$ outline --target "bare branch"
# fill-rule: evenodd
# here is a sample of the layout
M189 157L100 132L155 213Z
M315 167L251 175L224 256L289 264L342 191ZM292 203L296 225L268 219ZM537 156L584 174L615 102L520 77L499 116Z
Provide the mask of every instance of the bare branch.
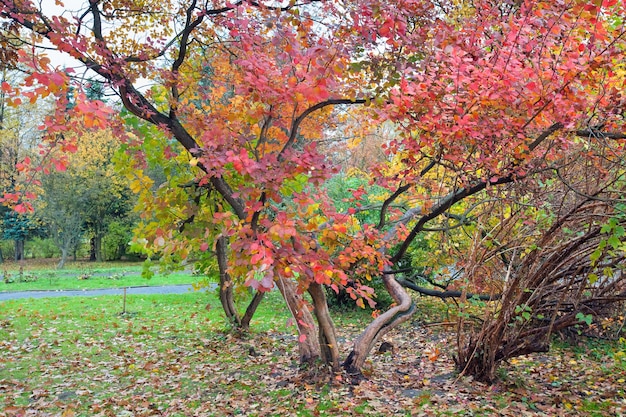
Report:
M304 111L294 120L292 124L289 138L279 153L278 158L281 159L283 154L292 146L296 139L300 124L312 113L325 107L336 105L364 104L368 101L364 99L330 99L316 104L308 108Z
M450 298L459 298L464 297L468 299L472 298L484 301L495 301L501 299L501 294L481 294L465 293L461 291L441 291L427 288L420 286L409 280L402 278L396 278L396 281L403 286L419 293L423 295L435 297L443 299Z
M574 132L576 136L583 137L589 137L610 139L617 140L626 139L626 133L616 132L604 132L599 130L593 129L589 129L585 130L578 130Z
M405 184L397 189L392 195L385 200L381 208L380 213L380 217L379 222L376 227L377 229L381 229L384 227L385 223L386 212L391 203L396 199L403 193L412 187L413 184ZM437 164L438 158L433 158L427 166L423 168L420 173L420 177L424 176L427 173Z
M385 200L380 210L380 217L379 222L376 227L377 229L381 229L384 227L385 223L386 212L391 203L402 194L412 187L413 184L406 184L401 186L390 196Z

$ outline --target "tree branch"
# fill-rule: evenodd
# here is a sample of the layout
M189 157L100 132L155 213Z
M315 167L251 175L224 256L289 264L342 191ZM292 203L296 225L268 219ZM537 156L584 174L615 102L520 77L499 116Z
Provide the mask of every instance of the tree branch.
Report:
M583 137L589 137L602 138L611 139L615 140L626 139L626 133L614 132L605 132L591 128L586 130L578 130L574 132L576 136Z
M520 178L511 174L501 177L494 181L490 180L486 180L480 181L469 187L465 187L454 191L450 193L431 208L430 212L424 215L420 218L407 237L402 243L396 254L389 261L395 264L405 254L409 246L419 233L423 231L426 223L444 213L451 207L458 202L485 189L488 185L492 186L510 183L518 180ZM538 136L529 146L529 151L536 149L542 142L555 132L563 128L563 124L559 122L552 125Z
M181 33L180 47L178 53L177 57L172 66L172 71L174 72L178 71L178 70L184 61L186 54L188 44L188 40L191 33L204 19L205 14L202 14L194 20L192 22L193 11L196 5L196 0L193 0L189 6L186 11L186 19L185 26Z
M381 208L379 222L376 227L378 229L382 229L385 224L385 220L386 212L390 204L398 197L407 190L412 187L413 184L405 184L397 189L392 195L385 200ZM424 176L427 173L436 165L438 159L433 158L427 166L423 168L420 173L420 177Z
M330 99L316 104L303 111L293 122L291 127L290 136L278 155L278 159L280 160L287 149L291 147L295 141L300 125L310 114L327 106L345 104L363 104L367 102L365 99Z
M88 8L92 11L93 21L93 25L92 32L96 40L103 43L104 39L102 34L102 30L101 15L98 6L99 0L89 0L90 8Z
M401 186L390 196L384 201L380 210L380 217L379 222L376 227L378 229L382 229L385 224L385 220L386 212L391 203L396 199L402 194L412 187L413 184L406 184Z
M462 291L448 291L450 290L441 291L427 288L420 286L409 280L402 278L396 278L396 281L403 286L419 293L423 295L435 297L443 299L450 298L461 298L464 294ZM501 294L482 294L464 293L467 299L473 298L485 301L495 301L501 299Z

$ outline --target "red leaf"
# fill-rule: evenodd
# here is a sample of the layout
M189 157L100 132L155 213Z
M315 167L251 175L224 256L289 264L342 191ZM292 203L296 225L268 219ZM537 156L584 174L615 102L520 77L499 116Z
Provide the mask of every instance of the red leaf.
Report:
M305 342L307 338L306 334L300 334L299 339L298 339L300 343L301 343Z
M65 172L67 169L67 163L64 161L58 160L53 161L53 162L57 171L61 172Z
M31 204L26 202L16 205L14 208L15 211L20 214L23 214L34 211L33 210L33 208Z
M5 192L3 197L0 200L1 202L12 203L17 203L19 199L19 197L17 193L9 193Z

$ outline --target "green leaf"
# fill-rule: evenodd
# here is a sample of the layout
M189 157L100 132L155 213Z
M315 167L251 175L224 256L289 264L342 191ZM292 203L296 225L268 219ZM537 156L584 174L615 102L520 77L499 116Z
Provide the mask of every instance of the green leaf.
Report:
M613 235L609 237L607 241L611 246L614 250L617 250L619 248L620 244L621 243L619 238L615 235Z
M599 248L598 247L595 251L590 254L590 259L593 265L601 258L602 254L602 250Z
M308 182L308 176L304 174L299 174L294 178L285 180L280 190L281 194L288 197L296 193L300 193L304 189Z
M154 273L151 268L152 264L150 258L149 258L144 261L142 268L141 276L146 279L151 279L154 275Z
M576 319L579 320L579 321L587 324L587 326L590 326L592 322L593 318L591 314L586 315L581 312L580 312L575 315Z

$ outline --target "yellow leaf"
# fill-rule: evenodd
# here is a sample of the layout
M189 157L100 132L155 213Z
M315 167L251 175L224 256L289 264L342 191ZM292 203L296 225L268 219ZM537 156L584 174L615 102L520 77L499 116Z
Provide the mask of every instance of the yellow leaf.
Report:
M134 179L129 185L129 186L132 192L136 194L140 192L142 188L141 181L137 179Z

